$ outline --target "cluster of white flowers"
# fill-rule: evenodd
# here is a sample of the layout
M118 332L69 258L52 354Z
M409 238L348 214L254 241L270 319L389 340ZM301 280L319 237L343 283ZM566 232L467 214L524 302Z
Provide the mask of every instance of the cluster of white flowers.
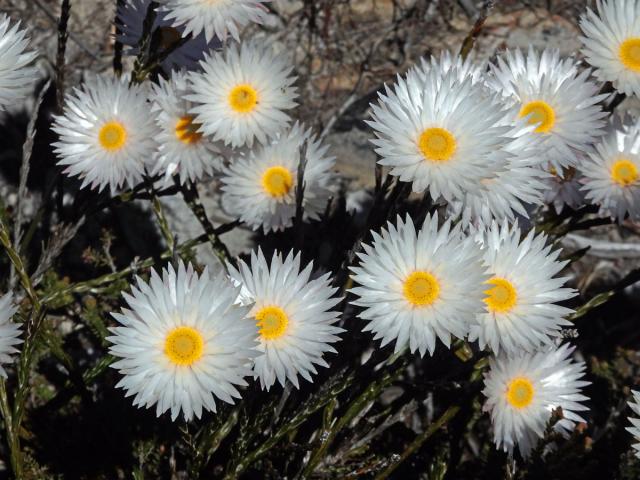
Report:
M155 14L151 36L169 53L161 64L166 78L137 85L128 77L93 77L67 95L62 115L55 118L53 129L60 137L54 146L67 175L80 177L82 185L101 190L108 186L113 194L123 187L131 188L143 181L145 175L160 175L168 183L174 178L181 183L194 182L218 173L223 185L222 203L229 214L257 230L282 230L290 226L295 215L298 168L301 150L306 152L304 219L318 219L332 194L334 158L327 155L327 148L311 131L298 123L292 124L287 111L295 107L297 92L286 55L276 54L271 47L254 41L222 44L228 32L238 38L238 27L263 19L266 14L261 1L209 2L165 1ZM151 5L148 0L129 0L120 7L117 20L120 41L128 47L126 54L139 54L143 26Z
M452 228L450 219L438 228L438 216L428 216L418 232L409 217L373 235L373 245L363 245L364 253L359 254L360 266L352 268L357 286L351 290L359 298L352 303L365 308L359 316L369 322L365 329L373 332L385 344L394 340L396 351L408 344L410 350L433 354L437 339L450 348L452 337L478 342L479 347L493 352L491 367L485 378L486 407L493 421L495 442L511 452L517 444L522 455L526 455L544 430L553 409L562 406L564 419L555 426L560 432L575 424L570 421L585 421L574 412L586 409L577 402L587 399L578 392L587 382L579 381L584 369L584 363L573 363L567 358L571 350L568 346L556 347L562 327L570 324L564 317L573 311L557 304L575 295L573 289L562 287L567 279L555 276L568 263L558 261L559 249L552 253L544 234L536 235L531 231L523 240L517 226L492 224L486 231L470 236L462 232L460 223Z
M322 355L336 350L330 345L338 340L342 329L334 325L339 320L339 312L330 310L341 300L333 296L337 289L331 287L328 273L311 281L312 264L301 270L301 256L290 253L285 259L277 252L269 264L259 249L251 258L251 266L241 261L237 270L229 264L230 277L221 271L211 277L206 270L199 276L190 265L179 264L177 273L171 265L162 271L162 277L153 270L148 284L139 277L131 295L125 293L124 298L130 307L112 315L122 326L112 328L110 353L122 359L112 364L125 376L117 386L124 388L128 395L135 395L134 404L149 407L155 404L158 415L170 409L174 420L182 410L185 418L200 417L203 409L216 411L214 396L229 403L241 396L234 385L247 385L243 377L250 375L259 379L263 388L269 389L277 381L284 386L287 379L298 388L298 375L310 381L311 375L317 373L314 365L328 366Z
M559 274L565 265L544 234L522 233L515 220L548 203L575 208L588 200L619 221L640 218L640 121L629 116L611 116L601 107L609 95L600 93L602 80L628 95L640 95L640 0L598 0L597 12L587 11L582 21L584 54L594 71L552 50L507 50L489 65L446 53L418 64L381 93L369 120L380 161L399 182L410 182L413 191L447 203L447 221L428 214L418 229L409 215L372 234L352 269L354 305L374 338L420 354L433 354L438 340L449 349L453 339L466 339L491 353L484 391L497 446L526 456L542 436L554 410L563 409L555 430L569 433L582 418L585 363L570 359L574 348L560 342L571 309L559 305L577 294ZM276 231L290 227L296 211L298 165L305 162L303 207L305 219L318 219L332 196L334 159L320 138L286 113L296 106L297 90L288 57L254 41L238 42L241 27L268 17L262 0L162 0L152 29L165 49L180 43L161 65L167 78L136 84L128 77L95 76L66 95L64 110L51 127L60 139L53 145L66 174L97 190L133 188L151 174L183 184L218 174L224 207L230 214L255 230ZM300 255L275 253L269 263L259 248L247 263L228 264L228 273L198 274L191 264L152 272L148 283L141 279L124 298L129 307L113 315L120 325L112 329L110 353L119 359L114 365L124 376L119 384L139 405L191 419L216 408L215 399L232 402L251 375L267 390L276 383L299 385L299 376L309 381L344 330L337 325L341 313L332 309L341 301L328 274L312 278L312 262L302 269ZM28 94L34 54L26 52L25 35L0 17L0 108ZM147 0L128 0L120 8L117 23L120 41L138 55L143 22L151 3ZM8 361L20 332L9 320L14 312L9 295L0 299L0 362ZM638 437L638 419L631 430Z

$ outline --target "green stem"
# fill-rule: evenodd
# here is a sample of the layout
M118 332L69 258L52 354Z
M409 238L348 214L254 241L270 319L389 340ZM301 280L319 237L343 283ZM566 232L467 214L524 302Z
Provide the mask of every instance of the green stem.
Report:
M567 316L568 320L573 321L585 315L595 308L609 301L613 296L622 291L629 286L632 285L640 280L640 268L631 271L611 289L595 296L580 307L572 314Z
M204 207L200 200L197 188L193 185L189 186L176 184L179 186L185 202L191 210L201 225L205 232L209 241L211 244L215 254L226 269L226 263L232 259L227 247L221 240L213 225L207 215Z
M325 390L317 395L309 399L297 412L291 419L283 423L281 427L271 435L255 450L245 455L236 463L234 462L223 479L228 480L236 479L248 468L277 445L279 441L298 429L310 416L332 401L342 392L350 386L355 377L353 373L347 374L343 368L333 376L332 379L325 383Z
M43 303L47 304L51 304L67 295L78 293L94 292L97 288L127 277L139 270L152 267L158 260L157 258L149 257L117 272L106 274L90 280L76 283L65 288L51 293L42 299ZM181 254L207 241L206 235L201 236L179 245L176 249L177 254ZM171 258L173 254L172 250L167 250L160 255L161 260Z
M344 428L372 401L377 398L384 389L397 379L404 369L406 362L406 358L393 368L393 369L384 373L381 377L368 386L355 400L351 402L343 416L330 427L328 431L324 431L319 435L320 439L320 443L316 449L311 455L308 463L301 475L301 478L307 478L311 476L320 462L325 456L328 449L338 434ZM393 364L403 352L390 357L388 365ZM324 423L328 423L327 418Z
M424 442L456 416L460 409L460 406L455 405L450 407L434 422L421 434L416 437L397 459L392 459L386 469L375 477L375 480L380 480L385 479L391 475L396 468L404 461L420 449Z
M33 305L34 309L39 310L41 305L34 288L23 261L20 255L14 247L11 241L8 229L3 219L0 218L0 242L3 246L10 260L19 276L22 285Z
M192 445L192 456L193 460L190 470L190 478L200 478L203 470L211 459L212 455L216 452L220 445L238 423L240 410L239 406L236 406L231 412L224 422L212 430L206 426L201 439L196 445Z
M67 295L77 293L96 292L99 287L127 277L139 270L149 268L156 264L159 258L154 257L149 257L149 258L139 261L124 269L117 272L106 274L91 280L76 283L65 288L51 293L42 299L42 303L47 304L51 304ZM204 234L181 244L176 247L175 252L179 255L187 252L197 246L206 243L209 238ZM237 226L237 222L233 222L222 225L215 230L216 235L220 235L229 231ZM172 257L174 253L170 250L166 250L160 256L160 260L164 260Z
M169 227L167 219L161 204L154 190L152 185L148 185L148 192L151 198L151 202L153 210L166 243L168 250L172 252L174 251L175 242L174 237Z
M35 352L36 340L41 325L45 316L42 306L22 258L13 245L10 238L9 231L4 221L0 218L0 242L4 248L19 277L21 284L30 300L32 305L32 310L29 318L25 325L25 340L19 362L18 369L18 386L15 394L10 423L6 421L6 408L9 408L8 399L3 404L2 408L5 413L5 420L8 442L11 454L11 463L14 475L18 479L23 478L22 458L18 433L20 429L30 385L29 380L33 357Z
M14 425L12 411L9 404L8 394L6 388L6 384L4 379L0 379L0 412L4 420L5 426L7 444L10 452L10 462L14 475L17 479L22 478L22 463L20 453L20 448L19 439L14 428Z

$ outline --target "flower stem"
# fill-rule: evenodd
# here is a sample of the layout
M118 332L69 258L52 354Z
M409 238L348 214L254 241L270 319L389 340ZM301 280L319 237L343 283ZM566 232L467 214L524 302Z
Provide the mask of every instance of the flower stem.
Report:
M416 437L403 452L401 455L390 461L390 462L386 469L375 477L375 480L380 480L388 478L399 465L417 451L421 447L423 443L441 428L447 424L450 420L456 416L460 409L458 405L451 406L434 422L421 434Z
M222 264L226 269L226 262L232 260L227 247L221 240L215 228L209 219L199 196L197 189L194 185L178 185L183 196L185 202L200 223L206 234L208 239L212 246L214 252Z

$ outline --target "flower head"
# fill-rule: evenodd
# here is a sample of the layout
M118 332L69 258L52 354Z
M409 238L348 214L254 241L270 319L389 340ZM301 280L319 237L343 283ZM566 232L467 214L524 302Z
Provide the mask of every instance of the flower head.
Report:
M38 77L36 69L31 64L38 55L34 52L27 51L29 41L24 30L20 30L20 22L12 26L9 17L4 14L0 14L0 111L4 110L7 106L12 105L24 99L31 91Z
M580 26L584 34L581 39L584 46L582 51L588 62L595 68L594 75L602 81L611 81L615 88L629 95L640 96L640 25L637 20L640 16L640 2L636 0L597 0L596 12L588 8L580 20Z
M135 395L134 405L148 408L155 404L157 416L169 410L174 421L181 411L187 421L195 416L200 419L203 410L216 411L215 397L229 403L240 397L236 385L248 385L243 378L250 374L250 365L255 353L257 330L253 323L245 318L249 309L235 304L239 289L233 286L224 273L220 272L211 277L207 269L199 276L190 264L187 268L181 262L176 273L172 265L162 271L162 277L152 270L149 284L138 277L131 294L122 294L130 308L123 308L121 313L112 314L121 326L110 328L113 335L106 339L112 343L110 353L120 359L112 365L124 376L117 386L123 388L128 396Z
M582 167L585 196L587 200L600 205L601 213L614 217L621 221L628 215L633 219L640 219L640 129L637 125L627 126L614 117L610 124L607 135L595 146L595 152L590 153L589 158Z
M236 40L239 40L239 29L251 23L261 23L266 19L267 11L263 4L271 0L163 0L159 0L167 13L166 20L172 20L174 26L183 26L186 34L198 35L203 32L207 42L215 36L225 40L229 32Z
M222 178L223 204L230 214L243 221L255 230L261 228L266 232L281 230L291 226L296 212L296 191L298 184L297 179L301 148L306 142L305 156L303 206L305 219L318 220L320 214L325 211L329 199L332 194L331 190L334 177L331 171L335 162L335 157L327 155L328 146L322 144L310 130L304 130L304 126L296 123L291 129L279 135L269 145L257 147L246 156L237 158L226 167Z
M532 229L523 240L518 226L510 227L506 221L500 227L495 221L484 236L483 243L484 261L491 278L485 282L485 311L478 314L475 324L471 326L469 340L478 340L481 348L489 347L493 352L498 353L503 350L510 354L526 351L534 351L543 345L552 344L555 337L559 336L562 326L572 325L564 317L574 311L556 304L577 295L573 289L563 287L568 278L556 276L568 262L557 260L561 250L551 251L552 245L546 245L546 234L536 235Z
M144 173L145 165L154 155L156 148L155 136L157 131L153 115L148 114L149 109L145 90L139 86L129 86L126 79L108 78L99 76L90 78L81 88L74 88L72 93L66 95L63 114L56 117L52 128L59 136L59 141L53 144L59 159L58 164L66 166L65 173L70 176L79 176L82 180L82 188L88 186L102 190L108 185L113 193L126 184L130 189L140 182Z
M250 265L241 260L237 269L230 265L229 270L234 281L242 286L240 303L253 305L250 314L259 330L259 349L261 353L255 360L253 374L267 390L277 381L284 387L287 379L298 389L299 384L298 375L311 382L311 375L317 373L315 365L329 367L323 357L326 352L337 353L332 344L339 340L338 334L345 330L334 325L339 319L339 312L332 310L342 299L333 296L338 289L330 287L330 278L328 273L311 280L312 266L310 262L302 271L300 253L294 256L291 251L284 260L279 252L274 253L269 266L260 248L257 253L252 251Z
M153 86L154 90L152 111L156 114L156 122L160 130L157 140L159 144L157 158L152 170L152 174L163 172L167 181L174 175L179 176L180 182L184 184L189 180L193 182L213 173L214 168L220 168L222 164L222 159L217 145L199 131L200 127L189 112L192 106L190 102L184 98L189 91L186 74L179 72L174 72L169 81L160 78L159 84Z
M189 113L196 114L196 122L202 125L201 129L203 133L234 147L252 146L255 138L264 145L289 124L290 118L284 111L292 108L297 104L293 100L297 97L296 88L292 86L295 80L290 74L293 67L288 64L284 55L275 55L268 47L252 42L245 42L240 46L233 44L222 53L214 53L201 63L204 72L191 75L193 94L185 97L196 105Z
M578 66L572 58L561 60L557 50L545 49L541 54L530 48L526 56L519 49L507 51L497 59L497 64L492 65L492 74L488 79L488 85L497 92L501 93L507 102L517 107L518 115L536 127L535 131L540 137L545 148L544 156L547 162L559 171L564 167L574 166L578 163L581 153L588 151L591 145L603 132L604 123L603 119L606 115L598 104L607 95L597 95L599 87L589 79L590 70L579 71Z
M580 392L589 382L580 380L584 375L585 366L583 362L573 362L570 356L575 348L563 345L558 348L550 347L534 353L521 353L511 357L503 355L491 358L489 371L485 374L483 394L487 397L483 410L490 412L494 434L494 441L498 447L511 453L517 447L523 457L527 457L542 436L553 411L559 407L562 409L562 418L553 426L557 432L565 434L573 430L577 422L585 421L577 412L588 410L581 402L589 399Z
M384 93L379 93L379 103L372 106L372 120L367 122L374 130L377 138L371 141L377 146L376 151L381 157L379 164L391 167L390 174L398 177L400 181L412 182L413 192L421 192L428 190L433 198L437 199L441 196L446 200L461 199L466 191L472 191L478 188L480 179L488 177L505 168L507 153L501 148L510 129L503 121L506 108L482 84L474 81L471 75L462 74L459 68L436 63L423 62L422 67L411 69L404 78L399 77L393 88L385 87Z
M437 338L448 348L451 343L451 337L463 338L467 334L469 325L482 307L483 283L486 278L480 259L479 248L471 241L463 239L458 228L452 229L450 220L439 227L437 215L427 217L422 228L417 231L411 218L407 216L404 221L398 216L396 225L390 224L379 233L372 231L373 245L363 245L364 253L357 253L360 265L352 268L354 282L359 285L351 290L358 298L351 304L365 308L358 316L369 322L363 330L375 333L375 339L382 339L382 347L395 339L396 352L408 344L411 352L419 351L422 356L427 351L433 355Z

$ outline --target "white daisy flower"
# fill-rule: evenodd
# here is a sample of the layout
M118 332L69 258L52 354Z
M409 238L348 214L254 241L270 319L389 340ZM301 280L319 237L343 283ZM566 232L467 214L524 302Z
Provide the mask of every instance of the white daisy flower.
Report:
M504 108L480 83L473 83L472 78L460 79L457 69L441 70L435 65L425 64L423 69L412 68L404 78L399 77L393 89L385 87L385 93L379 92L380 100L377 105L372 105L372 121L366 122L374 129L377 138L371 141L377 146L376 151L381 157L379 164L391 167L390 174L398 177L400 181L412 182L413 192L421 192L428 189L433 199L438 199L441 195L447 201L463 198L464 192L477 188L478 180L503 169L506 155L500 148L510 128L501 122L505 115Z
M224 40L230 34L239 41L239 29L243 28L250 23L263 23L267 16L268 11L263 4L271 0L217 0L213 1L193 0L158 0L168 12L166 18L173 21L173 26L184 26L186 34L198 35L203 32L208 42L215 35Z
M559 174L555 169L550 168L550 176L545 179L547 187L544 197L545 204L553 205L555 212L559 214L565 206L575 210L585 204L585 194L580 190L581 184L581 174L574 168L570 168L564 169L563 173ZM585 160L581 160L579 165L583 165Z
M30 65L37 56L35 52L26 52L29 41L24 30L19 30L20 21L12 26L9 17L4 14L0 14L0 111L4 111L7 106L14 105L22 100L30 94L38 77L37 70Z
M264 232L283 230L292 225L296 210L296 198L297 178L301 147L306 142L306 164L304 172L304 191L303 204L305 220L318 220L326 208L330 197L334 177L331 172L335 162L335 157L327 155L328 146L322 144L312 132L297 123L289 131L279 135L270 145L257 147L246 156L235 158L225 170L222 177L223 205L229 214L241 220L255 230L262 228Z
M156 122L160 130L157 139L159 144L157 158L152 170L152 174L164 173L165 180L169 181L174 174L179 176L180 183L184 184L189 180L193 182L213 173L214 168L221 168L223 160L217 145L199 131L200 125L194 122L194 117L189 112L192 106L191 102L183 98L190 92L186 74L179 72L174 72L169 81L160 78L158 85L153 85L154 92L152 112L156 113Z
M337 335L345 330L334 325L339 319L339 312L331 310L342 300L333 296L338 289L330 287L330 278L328 273L311 281L312 262L301 272L300 265L300 253L294 256L292 252L283 261L280 253L275 252L269 266L262 252L259 248L257 254L252 251L250 268L244 261L240 261L237 269L229 264L229 272L234 281L243 286L239 300L242 304L252 304L251 314L259 329L259 350L261 354L256 358L253 373L255 378L259 378L262 388L268 390L277 380L283 387L287 379L298 389L299 385L298 374L312 383L311 375L317 373L315 365L329 367L323 357L326 352L337 352L331 345L341 339Z
M63 114L55 117L52 128L59 136L59 141L54 143L55 151L59 158L58 164L67 166L64 172L70 176L79 176L82 180L81 188L88 186L102 190L108 185L113 194L125 184L131 189L141 181L144 173L145 162L152 158L156 149L155 137L157 132L154 116L150 115L145 90L139 86L129 86L126 78L107 78L98 76L88 79L82 88L74 88L72 93L65 96L65 103Z
M602 133L606 114L598 103L607 95L597 95L599 88L595 83L589 80L590 70L579 72L577 63L571 58L561 60L557 50L545 49L540 55L531 47L526 56L518 49L508 50L497 58L497 65L492 65L492 73L486 81L489 86L503 95L506 101L517 106L520 116L536 127L535 131L542 138L546 160L559 171L563 167L574 166L578 163L580 153L588 151L591 145Z
M616 218L621 222L628 214L633 220L640 219L640 129L636 126L626 127L614 117L607 134L595 147L595 152L589 154L589 160L582 164L582 168L585 196L588 201L600 205L600 213Z
M162 67L167 73L174 69L182 69L193 70L198 68L200 60L204 59L205 52L209 50L216 50L222 47L222 43L219 38L213 37L208 42L203 33L194 36L178 47L172 47L187 35L184 31L184 27L174 27L172 20L166 18L166 12L156 11L153 25L151 29L152 35L158 35L161 50L174 49L162 62ZM151 0L125 0L118 8L116 19L116 24L119 30L118 40L127 48L124 53L136 57L139 53L139 45L143 32L143 25Z
M483 393L487 398L484 409L490 413L494 432L494 441L499 448L512 454L516 446L523 457L527 457L542 436L554 410L560 407L562 411L562 417L553 427L558 433L567 434L575 428L576 423L585 421L578 413L589 409L580 403L589 399L580 392L591 382L579 380L584 376L585 366L583 362L573 362L570 357L575 347L564 345L557 348L553 347L534 353L521 353L513 357L503 356L490 358L490 369L484 376L484 388Z
M482 241L485 265L491 277L486 283L485 311L479 314L470 329L469 341L478 340L480 348L488 347L496 354L503 350L510 354L526 351L534 351L543 345L553 343L554 338L560 335L561 327L572 324L563 318L574 310L555 304L576 296L574 289L563 287L568 278L556 276L568 262L557 261L561 249L553 251L551 245L546 246L547 235L541 234L536 236L532 229L522 241L520 230L517 226L512 227L505 221L501 228L494 222Z
M602 81L610 81L616 89L630 95L640 96L640 24L637 20L640 16L640 2L636 0L597 0L597 13L588 8L585 14L580 18L580 26L585 36L581 38L584 47L582 51L588 62L595 68L594 75Z
M296 106L294 100L297 96L296 88L292 86L295 80L290 74L293 68L287 61L284 54L275 55L268 47L252 42L247 42L238 47L235 43L227 48L224 53L215 53L202 62L203 72L191 76L193 94L185 97L197 105L190 112L197 115L196 121L202 125L201 131L215 140L220 140L233 147L252 146L255 139L264 144L289 125L290 117L283 112Z
M15 347L23 342L19 337L21 334L21 326L11 321L18 308L13 302L13 297L10 292L0 297L0 378L7 378L7 374L2 365L13 362L11 355L20 351Z
M199 277L190 264L187 268L180 262L177 273L171 265L162 271L162 279L153 269L149 283L137 277L137 286L132 287L132 294L122 293L129 307L111 315L122 325L110 328L113 335L106 339L111 342L110 353L119 359L112 366L125 376L116 386L126 390L126 396L135 395L133 405L148 408L155 404L157 416L169 410L174 421L182 410L185 419L200 418L203 410L216 412L215 397L225 402L234 403L234 398L241 398L236 385L247 386L243 378L251 373L250 365L255 353L257 330L253 322L247 320L248 309L235 304L239 289L234 287L222 271L211 277L206 269Z
M635 451L635 456L640 459L640 392L632 390L633 400L627 402L628 406L629 406L636 416L627 418L631 422L632 426L625 429L631 433L634 437L634 441L633 448Z
M452 337L463 338L467 335L469 325L482 307L483 283L487 278L480 260L480 251L473 241L462 238L459 228L451 229L450 219L439 228L437 214L432 217L428 215L422 228L417 233L412 220L408 215L404 221L398 216L395 226L389 222L386 230L382 229L380 234L372 232L373 242L372 246L363 244L364 253L356 253L361 263L356 267L351 267L353 281L360 285L350 290L359 298L351 303L365 309L357 316L369 322L362 330L374 332L376 340L381 338L383 346L394 340L396 353L408 344L411 352L419 351L422 357L426 351L433 355L437 337L449 349Z

